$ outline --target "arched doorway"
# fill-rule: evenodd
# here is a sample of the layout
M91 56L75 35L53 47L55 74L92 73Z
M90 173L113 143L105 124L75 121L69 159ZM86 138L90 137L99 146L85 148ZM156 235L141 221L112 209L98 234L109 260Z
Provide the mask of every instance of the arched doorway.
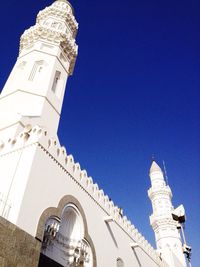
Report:
M70 267L93 267L93 257L91 248L89 242L85 239L84 232L84 224L83 219L79 210L74 204L70 203L63 208L60 219L58 217L52 216L47 219L45 226L44 238L43 238L41 255L40 264L39 266L43 267L48 266L57 267L61 266ZM46 263L43 261L46 260Z

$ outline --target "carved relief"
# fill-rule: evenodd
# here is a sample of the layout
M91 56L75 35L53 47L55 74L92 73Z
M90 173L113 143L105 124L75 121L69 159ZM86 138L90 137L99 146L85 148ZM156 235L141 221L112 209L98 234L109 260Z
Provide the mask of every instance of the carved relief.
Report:
M25 49L29 49L35 42L40 41L46 41L58 47L59 46L63 50L62 52L65 57L69 62L69 74L72 74L74 67L77 55L78 48L75 42L75 38L78 28L78 24L75 19L72 10L72 8L69 3L56 1L50 6L39 12L36 22L35 26L31 27L27 30L24 33L21 37L20 44L20 53Z
M62 6L56 6L53 4L52 6L48 7L41 11L39 13L37 17L37 23L41 25L43 23L44 19L51 17L54 17L59 19L59 21L62 20L68 25L73 35L75 34L78 28L78 24L75 19L73 15L70 11L70 9L63 8Z
M47 248L48 247L52 247L54 245L54 241L59 230L60 224L60 219L56 217L52 216L47 221L45 225L44 237L42 245L42 249L44 252Z

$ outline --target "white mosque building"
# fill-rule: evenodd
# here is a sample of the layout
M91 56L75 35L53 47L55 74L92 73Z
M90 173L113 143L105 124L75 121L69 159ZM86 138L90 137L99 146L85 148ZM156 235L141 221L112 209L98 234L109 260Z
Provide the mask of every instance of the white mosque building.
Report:
M157 248L155 250L121 211L88 175L86 170L82 170L79 163L74 162L73 156L67 154L65 147L61 146L57 134L65 90L68 77L72 75L77 55L78 48L75 40L78 28L78 24L74 16L71 4L66 0L57 0L50 6L39 12L37 16L36 24L25 31L21 37L19 56L3 89L0 98L0 225L0 266L36 267L55 266L113 267L186 267L187 263L185 255L189 257L190 247L185 244L182 224L185 220L184 209L182 205L175 209L172 204L172 193L170 188L166 183L161 169L154 160L150 169L151 188L147 191L152 204L153 212L149 219L155 234Z

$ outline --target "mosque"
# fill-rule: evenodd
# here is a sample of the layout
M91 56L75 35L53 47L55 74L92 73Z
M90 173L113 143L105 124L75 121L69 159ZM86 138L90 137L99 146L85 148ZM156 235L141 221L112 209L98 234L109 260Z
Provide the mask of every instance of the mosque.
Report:
M135 267L188 267L191 249L185 242L183 227L185 216L183 204L174 210L172 203L172 193L158 164L153 160L150 169L151 188L147 192L152 205L153 211L150 217L150 223L155 233L157 249L153 248L123 213L98 186L88 175L86 170L82 170L79 163L75 162L73 156L67 154L65 147L61 146L57 134L65 90L68 77L72 75L76 60L78 48L75 40L78 28L71 4L66 0L58 0L38 13L35 25L26 30L21 37L19 56L3 89L0 98L0 114L7 114L0 117L0 243L0 266L25 267L57 267L61 266L72 267Z

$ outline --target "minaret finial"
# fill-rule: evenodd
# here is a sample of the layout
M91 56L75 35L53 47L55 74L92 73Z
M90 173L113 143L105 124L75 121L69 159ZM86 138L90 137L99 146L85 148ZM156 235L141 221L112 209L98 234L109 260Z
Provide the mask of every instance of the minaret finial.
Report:
M152 160L152 161L150 169L150 173L157 172L161 172L162 174L162 171L160 167L157 163L153 157Z

